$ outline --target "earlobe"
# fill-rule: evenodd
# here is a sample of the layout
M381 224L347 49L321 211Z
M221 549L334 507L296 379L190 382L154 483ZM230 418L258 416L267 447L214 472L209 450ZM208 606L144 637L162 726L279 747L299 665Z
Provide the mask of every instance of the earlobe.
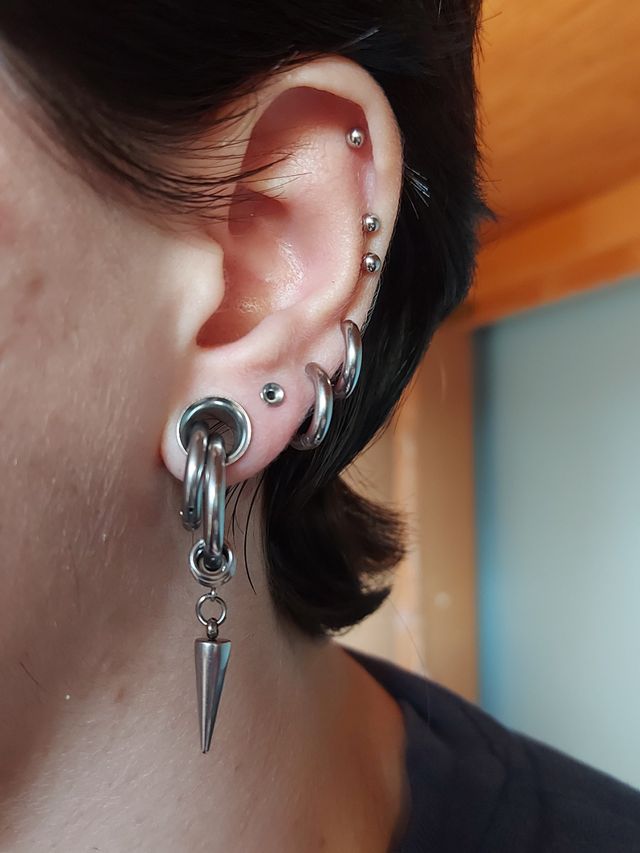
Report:
M316 415L305 437L295 440L296 447L315 447L326 429L333 398L327 403L327 381L344 368L337 397L356 379L360 367L353 364L357 327L362 325L373 300L397 210L402 168L401 148L396 124L384 94L364 70L341 58L312 62L284 76L257 109L248 131L241 172L255 176L236 184L226 218L209 229L210 238L221 248L224 260L224 297L217 311L202 321L183 381L176 390L175 407L169 414L162 442L162 454L169 471L181 479L186 456L176 440L176 425L184 409L198 399L214 396L231 398L245 409L254 429L250 449L229 469L228 484L254 476L285 449L312 407ZM269 399L266 388L275 389L275 400Z

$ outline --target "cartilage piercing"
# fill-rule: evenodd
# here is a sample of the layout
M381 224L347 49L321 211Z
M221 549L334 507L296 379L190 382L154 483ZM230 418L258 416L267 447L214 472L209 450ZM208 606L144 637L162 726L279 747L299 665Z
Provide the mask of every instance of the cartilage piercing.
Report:
M358 128L353 128L348 132L346 136L346 140L348 145L353 148L358 149L362 147L365 141L365 135L364 131Z

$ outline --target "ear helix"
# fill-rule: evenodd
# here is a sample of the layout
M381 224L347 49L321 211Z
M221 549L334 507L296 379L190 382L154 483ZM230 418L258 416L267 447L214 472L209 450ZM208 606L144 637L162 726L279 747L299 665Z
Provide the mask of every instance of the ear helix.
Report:
M333 386L328 375L319 365L312 363L307 365L306 372L314 385L315 401L309 426L306 432L295 437L291 443L292 447L299 450L311 450L317 448L327 435L333 410L333 399L344 399L350 396L358 382L362 364L362 338L358 327L352 320L344 320L341 325L345 346L345 357L338 377ZM382 259L375 252L366 252L361 263L363 272L371 274L378 273L382 266ZM366 236L380 231L381 226L380 220L374 213L365 213L361 221L362 229ZM366 140L366 134L359 128L353 128L346 133L346 141L350 148L361 149Z

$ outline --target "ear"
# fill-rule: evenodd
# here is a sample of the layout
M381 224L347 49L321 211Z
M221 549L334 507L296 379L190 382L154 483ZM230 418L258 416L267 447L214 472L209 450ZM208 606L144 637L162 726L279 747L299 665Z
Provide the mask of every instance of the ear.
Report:
M235 105L242 118L233 127L232 153L239 153L240 172L250 176L234 185L224 219L207 227L207 236L220 252L221 264L210 264L210 290L216 310L204 314L185 361L166 422L162 442L162 455L168 470L181 479L186 457L176 438L179 416L189 404L209 396L228 397L243 406L252 423L252 440L246 453L228 469L228 484L256 475L285 449L314 404L314 386L304 371L307 364L315 361L332 377L345 359L341 320L350 319L362 327L373 304L380 273L365 269L364 255L372 251L384 261L398 209L402 170L402 145L395 118L383 91L365 70L349 60L329 56L278 74L260 89L250 109ZM261 389L272 381L284 388L283 404L271 407L261 399ZM188 270L182 269L185 314L193 315ZM374 213L381 227L371 234L363 226L363 216ZM357 127L364 138L360 147L349 144L348 133Z

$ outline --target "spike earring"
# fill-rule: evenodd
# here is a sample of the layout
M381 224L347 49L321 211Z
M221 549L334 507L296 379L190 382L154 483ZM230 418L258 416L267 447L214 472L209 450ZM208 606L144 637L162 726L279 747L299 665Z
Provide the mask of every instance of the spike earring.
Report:
M178 442L186 454L182 509L180 514L185 528L195 531L202 524L203 536L195 542L189 554L189 568L194 579L209 590L198 598L195 609L198 620L206 629L206 638L196 638L194 646L201 747L203 754L209 751L231 649L231 641L219 638L219 629L228 614L226 604L216 590L234 576L236 563L232 549L224 539L225 523L226 466L240 458L249 446L251 435L251 423L243 408L228 398L210 397L199 401L185 409L178 423ZM205 604L219 608L217 617L204 615ZM226 447L222 432L228 440Z

